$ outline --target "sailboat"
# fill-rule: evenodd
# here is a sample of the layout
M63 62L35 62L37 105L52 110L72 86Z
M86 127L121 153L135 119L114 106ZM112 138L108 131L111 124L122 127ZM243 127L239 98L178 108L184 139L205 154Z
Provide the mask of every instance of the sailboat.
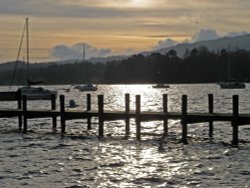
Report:
M27 99L31 99L35 100L38 99L43 100L41 99L46 99L50 98L53 93L57 98L57 91L53 91L46 89L42 87L32 87L32 85L37 84L41 83L40 82L36 82L36 83L31 80L29 76L29 29L29 18L26 18L22 37L20 45L18 54L20 54L20 50L21 50L24 33L26 33L26 45L27 55L26 59L27 67L27 86L21 87L17 90L20 91L21 91L21 96L26 95L27 97ZM14 77L13 75L12 79L12 81Z
M230 74L231 74L231 67L230 63L231 65L230 56L230 50L229 53L227 65L227 81L220 82L216 83L222 88L220 89L244 89L246 86L244 82L241 82L236 80L232 78Z
M98 84L94 85L90 83L86 83L88 84L78 85L74 86L74 89L77 89L82 92L89 91L97 91L98 89L97 85ZM83 45L83 62L85 61L86 51L85 46L86 48L85 42Z
M159 71L158 70L157 75L158 83L157 84L152 86L152 87L157 89L160 88L169 88L171 87L167 84L163 84L165 83L159 82L161 81L161 77L160 76L161 72Z

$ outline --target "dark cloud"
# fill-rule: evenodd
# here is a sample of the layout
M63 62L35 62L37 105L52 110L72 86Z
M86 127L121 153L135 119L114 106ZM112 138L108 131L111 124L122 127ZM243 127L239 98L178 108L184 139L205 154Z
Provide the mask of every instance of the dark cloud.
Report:
M222 37L234 37L243 35L248 34L246 31L236 32L230 32L223 35L218 34L218 32L216 30L212 29L201 29L199 32L195 33L193 37L192 38L192 42L202 41L207 40L212 40Z
M108 17L117 16L119 13L119 11L111 8L105 8L90 6L81 6L77 3L73 4L73 3L66 4L61 0L52 0L54 1L46 0L21 0L23 1L17 0L1 0L0 5L0 14L11 15L18 15L44 17L83 17L87 18L92 17L99 17L103 16Z
M234 37L248 34L248 32L244 31L240 32L231 32L227 33L226 37L227 36L230 37Z
M60 45L55 46L51 51L51 55L62 60L71 59L82 59L83 57L83 49L85 45L85 57L86 59L90 59L92 57L106 57L112 55L112 51L109 49L99 49L95 48L90 45L82 43L79 43L72 46Z
M199 32L195 33L193 37L192 36L192 41L194 42L208 40L212 40L216 39L220 37L216 30L210 29L201 29Z
M209 40L214 40L223 37L234 37L244 35L249 33L245 31L239 32L230 32L224 35L219 35L217 31L213 29L201 29L193 35L191 40L187 40L182 42L181 43L195 42ZM180 43L178 42L169 38L167 38L164 40L159 41L157 45L152 48L155 50L156 50L164 48L168 48L176 45Z
M137 7L121 6L132 1L128 0L120 1L110 0L112 1L106 0L100 1L96 0L92 1L88 0L77 1L53 0L54 1L48 0L0 0L0 14L5 15L20 15L25 16L48 17L60 17L91 18L97 18L134 17L145 17L145 15L148 17L160 17L168 15L168 17L174 17L182 15L185 10L186 13L192 11L187 9L184 7L180 7L166 11L166 7L162 7L152 8L148 7L144 9L136 8ZM111 2L116 2L120 6L103 6Z
M69 47L64 45L59 45L55 46L51 52L51 54L55 57L59 58L60 59L79 59L83 56L80 53Z
M166 48L174 46L178 44L178 42L171 39L165 39L167 40L162 40L158 42L157 46L154 47L155 50L162 49L162 48Z

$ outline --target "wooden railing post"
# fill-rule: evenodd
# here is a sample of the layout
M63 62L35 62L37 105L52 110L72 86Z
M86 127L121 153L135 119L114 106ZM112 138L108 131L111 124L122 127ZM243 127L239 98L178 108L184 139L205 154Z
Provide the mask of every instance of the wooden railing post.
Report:
M125 94L125 113L129 113L130 111L130 94ZM129 135L130 131L130 118L128 117L126 117L125 122L126 125L125 132L126 135Z
M66 125L65 110L65 97L64 95L60 95L60 108L61 122L61 133L65 133Z
M233 116L232 127L233 131L232 136L232 144L233 146L237 146L238 144L238 124L239 108L239 97L238 95L234 95L233 98Z
M214 112L214 98L213 94L209 94L208 97L208 110L210 114L213 114ZM213 136L213 121L209 121L209 137L212 138Z
M163 94L163 112L165 113L164 120L164 135L166 136L168 133L168 119L167 115L168 111L168 95L167 94Z
M87 94L87 111L90 111L91 109L91 94ZM91 122L91 117L88 117L87 120L87 129L90 130L92 129Z
M57 95L53 94L51 96L51 110L56 110L56 96ZM56 131L57 127L57 117L53 115L52 118L53 131Z
M136 95L136 134L137 140L141 140L141 123L140 119L141 107L141 97L140 95Z
M185 144L189 143L187 141L187 131L188 133L187 126L186 118L187 114L187 95L182 95L182 121L181 119L182 127L182 142Z
M21 110L22 108L22 99L21 90L18 90L17 93L17 104L18 102L17 106L18 104L18 109ZM22 130L22 115L19 115L18 118L18 124L19 130Z
M23 97L23 125L24 123L23 128L23 133L26 134L27 132L27 97L25 94Z
M98 95L98 106L99 122L99 137L103 137L104 135L104 119L103 115L104 111L104 96L102 95Z

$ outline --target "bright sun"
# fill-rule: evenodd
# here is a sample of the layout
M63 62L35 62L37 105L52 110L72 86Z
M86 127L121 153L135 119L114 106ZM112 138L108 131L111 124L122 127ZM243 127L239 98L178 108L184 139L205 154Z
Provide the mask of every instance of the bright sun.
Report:
M148 0L131 0L131 4L134 6L141 6L141 7L145 6L148 2Z

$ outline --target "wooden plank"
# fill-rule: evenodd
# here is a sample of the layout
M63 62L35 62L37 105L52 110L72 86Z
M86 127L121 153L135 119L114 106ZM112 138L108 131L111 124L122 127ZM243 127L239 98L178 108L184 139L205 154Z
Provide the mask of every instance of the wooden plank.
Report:
M0 92L0 101L18 101L19 98L18 93L19 92Z

